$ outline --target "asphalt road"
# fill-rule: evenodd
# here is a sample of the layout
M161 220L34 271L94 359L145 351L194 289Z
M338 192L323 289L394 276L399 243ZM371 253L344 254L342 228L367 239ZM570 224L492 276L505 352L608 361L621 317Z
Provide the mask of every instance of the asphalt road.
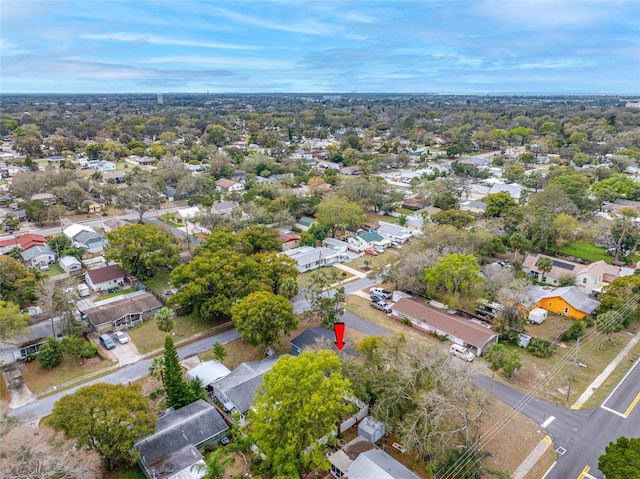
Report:
M11 411L12 415L19 417L24 421L29 421L36 420L50 413L56 401L63 396L74 392L80 387L95 384L100 382L104 382L112 384L126 384L130 381L136 380L148 375L148 370L153 359L145 359L136 363L123 367L112 373L102 377L95 379L76 387L68 389L26 405ZM225 344L239 338L241 336L234 330L229 330L217 335L205 338L179 348L178 353L181 360L211 349L216 341Z
M477 376L477 382L480 387L491 391L503 402L520 411L538 424L545 427L553 442L557 457L556 462L547 472L543 479L602 479L603 475L598 469L598 459L605 451L607 445L622 436L629 438L640 437L640 368L638 360L599 407L585 410L575 410L561 407L554 404L527 396L523 393L499 382L493 382L485 376Z

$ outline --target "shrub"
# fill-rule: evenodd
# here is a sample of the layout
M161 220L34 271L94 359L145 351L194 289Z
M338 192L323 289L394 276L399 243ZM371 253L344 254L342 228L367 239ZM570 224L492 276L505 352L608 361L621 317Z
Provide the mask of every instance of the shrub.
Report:
M528 349L534 356L542 358L550 357L554 352L551 341L543 338L532 338L528 346Z
M61 344L55 337L49 337L45 343L39 348L38 355L38 360L45 369L50 369L58 365L62 360L63 353Z
M575 321L573 325L566 331L562 337L563 341L575 340L580 337L584 334L584 324L580 321Z

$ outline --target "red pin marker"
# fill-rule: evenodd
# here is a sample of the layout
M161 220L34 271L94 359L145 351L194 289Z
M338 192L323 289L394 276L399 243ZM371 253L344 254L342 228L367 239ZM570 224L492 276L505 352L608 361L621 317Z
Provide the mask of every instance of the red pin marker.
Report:
M337 348L340 350L344 347L345 344L343 340L344 339L345 325L343 322L337 322L335 323L334 324L334 328L336 339L335 343Z

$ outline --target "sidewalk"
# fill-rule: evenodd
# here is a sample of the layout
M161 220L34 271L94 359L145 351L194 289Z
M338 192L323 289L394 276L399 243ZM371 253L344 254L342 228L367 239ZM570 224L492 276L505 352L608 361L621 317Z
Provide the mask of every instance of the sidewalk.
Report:
M363 278L367 276L367 273L359 271L353 268L344 265L340 263L335 263L331 266L337 267L336 268L346 272L359 278Z
M634 346L640 341L640 332L638 332L618 354L596 379L588 386L582 394L571 407L571 409L580 409L594 393L606 380ZM534 449L521 464L513 475L513 479L524 479L529 471L536 463L548 448L554 445L547 435Z

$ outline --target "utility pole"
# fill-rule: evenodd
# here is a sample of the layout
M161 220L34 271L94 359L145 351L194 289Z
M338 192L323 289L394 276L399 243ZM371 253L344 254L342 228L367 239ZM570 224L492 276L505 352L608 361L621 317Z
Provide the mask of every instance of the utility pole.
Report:
M572 387L573 377L574 379L574 374L577 362L577 358L580 342L580 337L578 337L576 343L573 362L571 371L570 376L569 384L566 401L569 401L570 396Z

